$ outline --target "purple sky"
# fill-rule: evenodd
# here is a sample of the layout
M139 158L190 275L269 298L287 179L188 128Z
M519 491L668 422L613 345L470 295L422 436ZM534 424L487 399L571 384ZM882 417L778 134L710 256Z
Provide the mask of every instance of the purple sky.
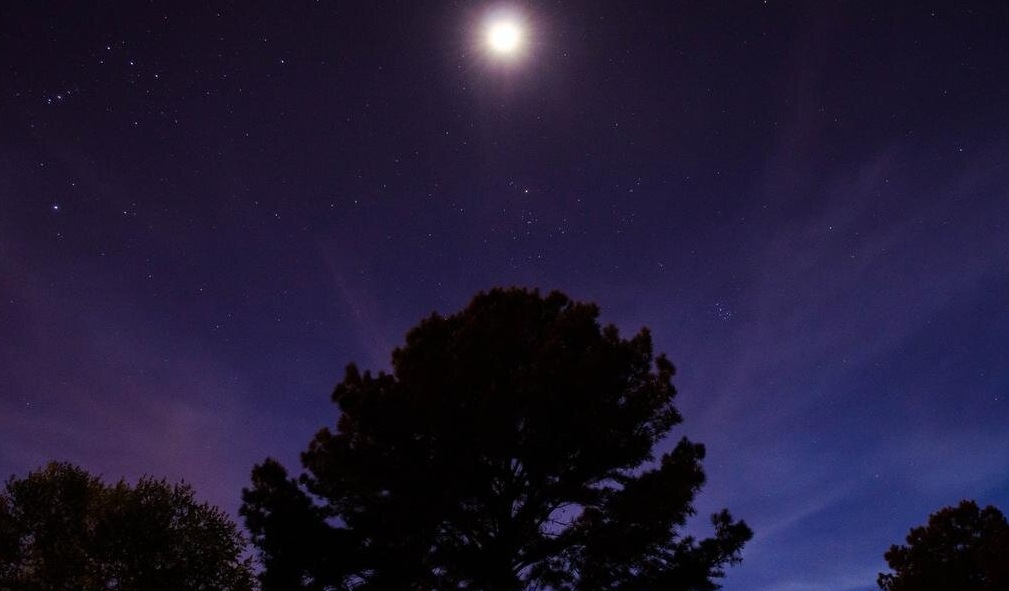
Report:
M604 317L629 333L646 324L677 366L684 433L708 445L709 482L698 504L703 513L725 506L754 526L756 537L726 581L727 591L839 591L872 588L886 548L940 507L968 497L1009 510L1009 10L999 2L551 2L510 4L529 20L529 54L509 67L490 61L473 42L481 16L493 5L474 2L107 3L100 7L25 0L3 7L0 34L0 474L22 473L51 459L68 459L112 479L150 473L191 481L202 497L234 512L252 464L271 454L292 467L313 432L336 418L328 394L348 361L382 369L407 328L431 311L453 312L481 288L513 284L560 290L601 305Z

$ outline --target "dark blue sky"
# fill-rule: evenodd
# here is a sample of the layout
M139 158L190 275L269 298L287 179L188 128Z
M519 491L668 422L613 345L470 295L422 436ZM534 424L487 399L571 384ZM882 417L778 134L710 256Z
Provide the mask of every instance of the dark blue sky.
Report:
M202 496L234 512L253 463L269 453L292 465L314 431L336 418L327 396L348 361L382 369L407 328L431 311L453 312L481 288L517 284L557 290L601 304L604 318L630 332L646 324L677 366L684 433L708 445L709 482L698 505L703 513L725 506L754 526L756 537L726 581L727 591L836 591L872 588L886 548L940 507L968 497L1009 509L1009 9L1004 2L562 1L512 4L529 22L529 53L510 67L489 60L473 41L488 4L477 2L139 2L90 5L11 0L0 17L0 474L22 473L51 459L68 459L111 478L149 473L188 479Z

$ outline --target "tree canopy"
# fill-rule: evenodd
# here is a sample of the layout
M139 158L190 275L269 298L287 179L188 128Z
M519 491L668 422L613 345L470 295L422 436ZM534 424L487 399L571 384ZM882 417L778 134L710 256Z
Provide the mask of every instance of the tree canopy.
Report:
M683 437L657 458L658 447L682 419L674 405L673 366L664 355L655 355L647 328L625 340L614 326L600 326L597 305L574 302L563 294L514 289L498 289L478 294L462 312L446 316L433 314L407 333L405 344L392 353L392 372L363 373L351 364L332 396L340 411L336 429L321 429L301 457L304 470L296 479L271 458L253 469L252 486L244 491L242 513L263 561L263 590L428 590L515 591L538 589L562 591L699 591L716 589L725 567L739 561L741 549L752 533L725 510L712 516L713 536L699 540L682 532L705 477L701 464L706 449Z
M893 545L884 555L893 573L881 573L878 578L878 586L885 591L1003 591L1009 588L1009 526L1004 515L996 507L988 506L982 509L973 501L964 500L956 507L947 507L931 515L927 525L913 528L906 538L906 546Z
M169 485L166 481L143 477L134 487L123 481L111 486L71 464L53 463L20 479L11 477L0 497L0 591L103 591L122 590L165 591L248 591L255 581L247 560L243 559L244 542L235 525L219 509L194 501L192 488L184 484Z

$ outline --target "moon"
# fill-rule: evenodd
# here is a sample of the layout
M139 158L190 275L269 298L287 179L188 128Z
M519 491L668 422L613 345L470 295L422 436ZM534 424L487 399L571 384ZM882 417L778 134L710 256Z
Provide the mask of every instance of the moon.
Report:
M515 56L521 49L524 36L524 32L520 22L513 18L499 17L488 22L486 29L486 43L493 54L503 57Z

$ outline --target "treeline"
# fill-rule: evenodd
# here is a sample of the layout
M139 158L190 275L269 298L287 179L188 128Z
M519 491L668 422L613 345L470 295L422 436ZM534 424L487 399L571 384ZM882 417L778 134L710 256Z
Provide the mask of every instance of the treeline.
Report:
M576 302L559 293L498 289L477 295L465 309L450 316L431 315L406 334L405 345L392 352L393 372L363 373L351 364L331 395L340 412L336 426L320 430L302 455L302 471L294 477L272 458L255 467L240 510L257 560L248 559L247 540L221 510L195 500L191 487L146 477L135 483L106 483L73 465L54 463L22 477L9 479L0 497L0 591L243 591L257 588L266 591L527 591L714 591L753 533L725 509L711 516L712 536L700 540L682 532L704 480L705 446L682 438L663 454L657 448L683 419L674 405L673 364L654 350L648 329L624 339L613 325L601 326L596 305ZM967 501L941 510L884 554L893 572L880 574L876 584L884 591L1003 591L1009 588L1009 524L997 509Z

